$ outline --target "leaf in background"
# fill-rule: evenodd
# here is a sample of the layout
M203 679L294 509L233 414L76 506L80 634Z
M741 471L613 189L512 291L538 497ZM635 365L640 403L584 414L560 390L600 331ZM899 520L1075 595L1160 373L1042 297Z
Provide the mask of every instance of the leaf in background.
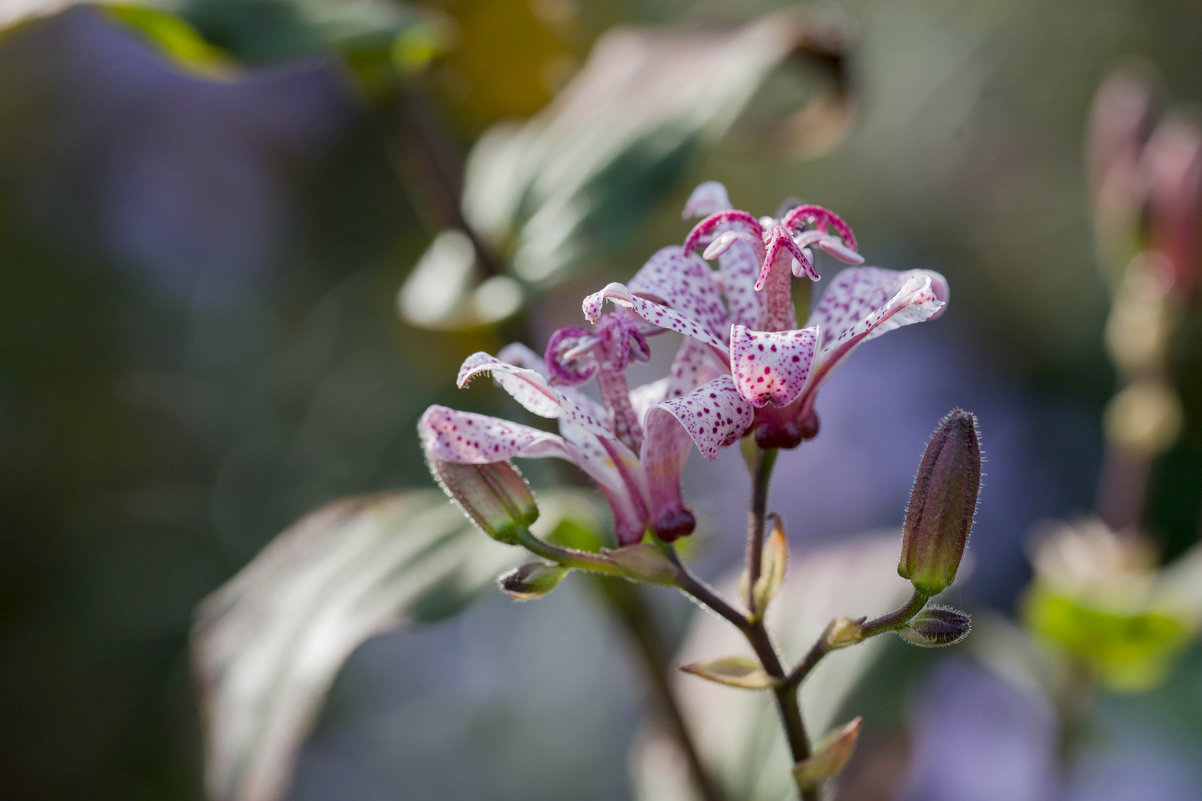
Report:
M265 65L334 52L342 56L368 93L387 84L392 75L421 71L446 45L446 25L438 15L418 10L399 0L231 0L144 0L130 3L117 0L6 0L0 3L0 30L25 21L58 13L75 5L93 5L150 43L182 67L207 75L226 72L232 64Z
M346 658L367 638L394 627L435 621L457 612L485 588L493 587L498 574L528 556L521 549L502 546L486 538L440 492L420 490L350 499L317 510L283 533L234 578L207 598L198 610L193 633L193 659L201 689L206 733L206 783L214 801L273 801L284 796L297 750L312 726L325 695ZM535 527L554 527L567 514L592 513L575 495L547 493L539 497L543 517Z
M496 125L480 138L469 157L462 204L465 219L491 248L510 257L517 277L528 283L547 281L627 242L643 216L663 198L694 159L721 139L768 78L790 57L828 59L829 52L815 53L806 18L790 11L722 31L654 31L626 29L609 32L598 41L584 67L547 108L522 125Z
M891 532L851 539L798 556L791 567L791 574L770 608L767 623L788 667L801 658L833 617L875 615L892 610L910 596L910 585L895 575L900 533ZM709 765L729 797L754 801L791 801L797 796L790 772L793 766L770 695L741 693L687 676L677 677L675 688L704 763ZM801 689L802 708L809 733L815 739L834 727L841 706L890 638L881 637L828 655ZM631 752L637 800L646 801L698 801L682 759L671 740L646 731ZM750 651L741 635L726 622L709 613L699 613L676 661L685 663L708 660L719 654Z

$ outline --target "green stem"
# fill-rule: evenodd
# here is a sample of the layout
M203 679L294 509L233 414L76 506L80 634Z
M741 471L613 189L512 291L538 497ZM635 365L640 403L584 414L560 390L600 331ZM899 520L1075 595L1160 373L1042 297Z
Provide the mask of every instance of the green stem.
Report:
M874 636L904 628L925 606L931 596L916 589L908 602L895 611L860 624L859 639L846 645L856 644ZM836 646L828 640L826 630L823 635L817 640L801 661L783 680L782 688L792 691L799 687L826 654L843 646Z
M784 670L762 620L753 619L735 609L689 571L671 546L664 546L664 552L678 569L677 586L687 595L713 611L736 627L747 639L766 673L779 681L783 681L785 676ZM803 761L810 756L810 747L796 693L777 685L773 693L794 763ZM802 794L803 801L817 801L817 793L806 790Z
M751 618L756 619L762 615L763 610L756 609L755 604L754 590L762 571L763 552L767 497L772 470L776 460L777 452L774 448L766 450L757 448L753 472L753 486L751 508L749 514L747 542L746 567L748 578L748 596L747 601Z
M616 576L623 575L621 569L602 555L553 545L538 538L525 528L521 528L517 536L519 544L531 552L565 567Z

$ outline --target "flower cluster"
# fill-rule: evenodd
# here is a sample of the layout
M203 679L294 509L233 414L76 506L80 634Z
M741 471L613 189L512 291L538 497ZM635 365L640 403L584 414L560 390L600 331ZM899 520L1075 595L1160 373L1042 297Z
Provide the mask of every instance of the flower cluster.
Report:
M618 544L636 544L650 528L660 540L670 541L692 532L696 521L681 497L680 478L692 445L708 460L750 432L761 448L791 448L818 433L814 402L819 386L857 345L896 328L939 316L949 292L943 276L923 269L900 272L862 266L847 267L833 279L804 326L798 328L791 290L793 276L818 281L813 248L848 264L862 264L853 232L840 217L818 206L797 206L778 219L732 210L724 186L709 181L696 189L686 205L685 217L704 217L680 245L661 249L625 284L613 283L584 299L583 311L593 328L569 327L553 333L542 357L522 345L508 345L496 357L479 352L466 359L458 375L460 387L485 372L530 412L559 421L559 435L505 420L432 405L421 418L418 431L431 462L490 464L516 458L558 457L574 462L595 481L612 507ZM670 330L685 336L666 378L631 390L625 378L629 364L649 359L649 338ZM581 389L595 380L599 402ZM706 262L716 258L717 271Z

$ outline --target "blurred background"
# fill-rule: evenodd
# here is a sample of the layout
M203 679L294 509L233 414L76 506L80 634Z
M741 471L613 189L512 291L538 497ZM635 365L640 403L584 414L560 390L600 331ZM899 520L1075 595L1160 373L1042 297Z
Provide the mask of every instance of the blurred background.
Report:
M360 0L191 0L142 6L6 0L0 11L0 793L13 799L204 799L200 705L187 645L196 606L306 512L347 495L431 485L413 431L430 402L517 417L502 392L453 387L461 359L520 338L539 350L554 327L579 321L579 299L688 233L679 210L697 182L722 180L736 206L769 215L788 197L824 204L850 221L870 264L942 271L953 289L945 317L868 344L832 379L819 400L823 436L781 459L772 505L786 517L795 554L900 522L921 449L940 416L957 405L979 414L988 463L972 549L976 569L948 597L1006 636L1046 642L1059 667L1099 690L1079 704L976 652L914 652L890 642L854 702L872 723L848 777L847 798L1197 798L1202 796L1202 660L1190 615L1145 617L1163 570L1198 541L1202 483L1202 341L1196 294L1199 159L1193 107L1202 97L1196 59L1202 16L1188 3L1108 0L1086 4L851 1L812 7L653 0ZM350 656L301 751L289 799L635 798L627 760L649 701L622 630L582 579L522 607L493 591L454 619L373 638ZM1047 556L1033 574L1031 534L1096 513L1120 535L1116 571L1144 577L1131 609L1098 611L1056 582L1069 568ZM747 473L733 452L712 465L693 457L685 490L704 522L696 556L711 577L740 555ZM673 647L684 636L690 605L666 592L652 594ZM1139 165L1163 119L1176 126L1162 172ZM1124 668L1090 650L1114 634ZM1153 328L1162 335L1138 354L1122 347ZM531 465L536 488L568 474ZM1109 103L1093 98L1117 68Z

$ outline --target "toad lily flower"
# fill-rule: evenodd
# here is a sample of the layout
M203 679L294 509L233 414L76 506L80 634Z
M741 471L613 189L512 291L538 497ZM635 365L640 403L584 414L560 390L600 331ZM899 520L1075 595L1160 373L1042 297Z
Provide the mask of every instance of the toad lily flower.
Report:
M724 186L710 181L697 188L686 205L685 216L709 215L690 232L682 248L667 247L654 254L628 285L613 283L583 300L584 315L591 320L598 319L607 300L659 328L676 331L702 345L728 369L741 402L754 417L753 427L757 443L764 448L790 448L816 435L818 424L814 403L819 386L857 345L891 330L940 316L948 299L947 281L937 272L922 270L899 272L872 267L849 267L836 276L803 327L798 330L790 288L790 274L817 279L811 248L816 247L845 262L861 263L852 231L838 216L818 206L797 206L778 220L731 209ZM704 258L718 258L719 268L716 273L692 250L705 244Z
M737 442L752 421L752 409L739 397L731 377L715 367L707 355L690 344L683 346L669 377L629 392L623 372L631 361L646 360L648 349L640 329L646 324L626 312L602 316L592 333L580 328L564 329L551 336L545 361L523 345L510 345L497 358L481 352L467 358L457 378L460 387L486 372L519 403L538 416L558 419L560 435L501 419L432 405L419 421L419 432L428 458L454 463L489 464L516 458L557 457L576 463L597 484L612 508L619 545L638 543L649 526L661 540L670 541L693 532L696 520L681 499L680 478L692 441L705 458L714 459L720 448ZM596 376L602 397L600 405L574 387Z

